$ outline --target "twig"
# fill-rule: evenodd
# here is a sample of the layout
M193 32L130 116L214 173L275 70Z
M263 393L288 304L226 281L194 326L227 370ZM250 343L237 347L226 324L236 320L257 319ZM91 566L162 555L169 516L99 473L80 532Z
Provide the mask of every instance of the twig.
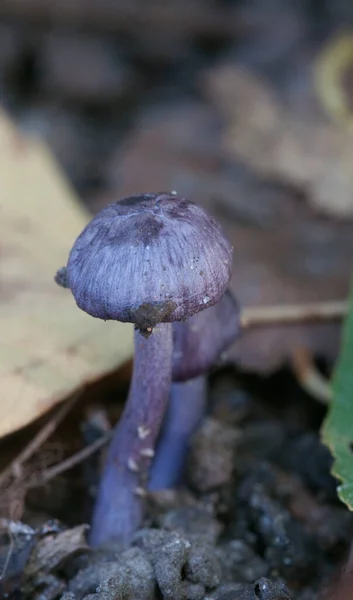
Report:
M48 468L39 475L34 477L24 484L26 489L30 489L41 486L47 483L55 477L81 463L97 451L106 444L108 443L111 438L113 432L109 431L90 445L84 448L58 464Z
M244 328L248 328L258 326L263 326L284 323L290 324L305 321L330 320L338 320L343 318L348 312L348 301L328 301L314 303L286 305L258 306L244 308L241 315L241 323Z
M7 531L8 536L10 541L9 546L4 563L3 568L0 574L0 581L3 580L6 574L10 561L11 557L14 547L14 538L10 528Z
M306 392L321 403L325 405L330 404L332 397L331 390L329 382L317 369L310 352L304 348L298 348L291 354L291 362L293 370L300 384Z
M28 540L28 536L35 536L35 531L31 527L20 522L12 520L13 519L0 518L0 531L4 531L7 533L9 540L9 546L0 576L0 582L5 578L13 551L14 551L15 540L15 536L19 534L25 535Z
M60 423L72 409L82 395L81 391L77 394L76 394L66 401L44 426L40 430L34 438L29 443L11 462L0 474L0 487L12 476L18 479L21 475L23 464L30 459L33 455L53 433Z

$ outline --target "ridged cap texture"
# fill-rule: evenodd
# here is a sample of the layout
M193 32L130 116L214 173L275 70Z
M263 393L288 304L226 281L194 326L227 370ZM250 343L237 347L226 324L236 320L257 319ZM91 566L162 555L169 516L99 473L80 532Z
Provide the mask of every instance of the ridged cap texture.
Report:
M159 322L172 322L185 319L218 302L228 287L232 265L232 250L217 221L198 206L173 193L148 194L127 198L109 205L94 217L76 240L70 253L66 273L68 284L79 307L90 315L106 320L115 320L134 323L142 331L150 330Z

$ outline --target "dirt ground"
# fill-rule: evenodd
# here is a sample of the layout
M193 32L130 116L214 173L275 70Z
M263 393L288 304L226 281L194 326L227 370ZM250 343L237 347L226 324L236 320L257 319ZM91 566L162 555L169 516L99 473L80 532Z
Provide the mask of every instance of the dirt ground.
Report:
M155 598L186 599L303 600L321 598L322 590L336 579L350 543L353 524L351 513L337 500L334 481L329 473L331 457L319 441L318 428L325 410L303 392L287 370L265 379L239 375L232 367L213 373L210 381L208 414L193 441L188 458L185 485L180 489L151 494L144 528L137 532L129 550L113 544L95 551L88 549L86 540L87 526L80 525L89 514L99 476L97 455L56 479L44 489L40 487L28 493L22 525L11 534L11 553L8 533L3 532L0 558L3 565L8 557L3 584L3 594L13 592L7 597L53 600L61 597L66 600L127 598L146 600ZM81 420L92 400L85 398L83 404L58 430L52 443L57 446L67 444L67 432L86 428ZM114 404L108 396L106 408L114 413Z

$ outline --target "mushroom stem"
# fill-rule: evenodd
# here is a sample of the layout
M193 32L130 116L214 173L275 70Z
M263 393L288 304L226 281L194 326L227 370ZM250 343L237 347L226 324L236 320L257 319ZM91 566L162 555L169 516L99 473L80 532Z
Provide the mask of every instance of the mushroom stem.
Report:
M168 408L160 437L157 445L156 454L150 470L149 489L154 490L165 489L174 487L181 483L185 462L186 455L189 448L190 439L204 415L206 404L206 388L207 378L203 375L190 380L172 384Z
M144 512L144 495L151 461L168 402L171 382L172 362L172 324L164 323L156 326L152 334L147 339L135 331L135 359L131 385L127 401L122 415L116 427L109 450L106 466L102 478L94 512L90 538L91 546L97 546L111 539L117 539L127 545L133 534L141 524Z

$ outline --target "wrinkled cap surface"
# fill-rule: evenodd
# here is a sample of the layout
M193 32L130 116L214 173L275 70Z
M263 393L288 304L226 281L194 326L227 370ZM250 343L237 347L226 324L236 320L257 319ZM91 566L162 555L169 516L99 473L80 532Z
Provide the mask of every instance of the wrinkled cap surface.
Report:
M173 360L172 375L173 381L186 381L206 373L216 365L222 355L237 338L240 332L240 313L238 305L231 292L228 289L219 302L206 310L196 314L186 321L177 322L173 326Z
M136 327L142 331L147 331L158 323L182 320L218 302L228 287L231 273L232 250L218 223L200 207L173 193L159 193L127 198L108 206L96 215L76 240L70 254L67 267L67 279L78 306L92 316L107 320L116 320L135 323Z

